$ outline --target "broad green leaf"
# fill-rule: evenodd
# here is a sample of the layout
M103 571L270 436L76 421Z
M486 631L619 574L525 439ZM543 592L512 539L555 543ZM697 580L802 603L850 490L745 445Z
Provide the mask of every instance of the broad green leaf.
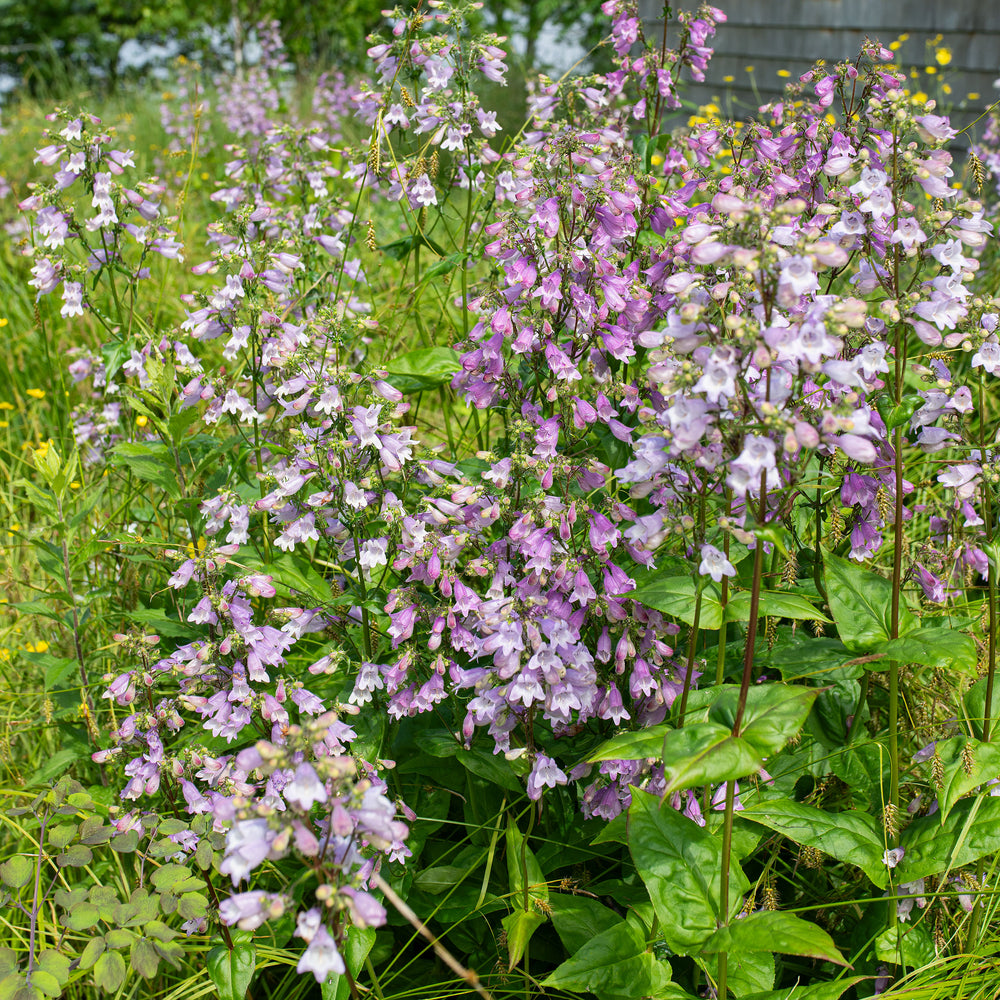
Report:
M132 946L128 959L132 969L145 979L153 979L160 966L160 956L156 954L156 950L151 943L140 937Z
M932 964L938 958L930 930L925 922L913 923L898 921L895 926L888 929L878 936L875 943L875 954L880 961L895 964L900 963L904 966L919 968Z
M661 750L666 784L664 795L701 785L710 784L741 778L758 771L763 767L763 760L747 739L732 736L730 728L711 722L689 724L681 729L668 731Z
M57 855L56 860L61 867L84 867L92 861L93 857L93 851L88 847L81 844L73 844L66 851Z
M214 947L208 952L206 963L209 975L217 990L221 1000L244 1000L255 973L256 953L252 940L243 940L235 943L231 951L224 945ZM162 945L156 949L163 956Z
M18 960L17 953L11 948L4 946L0 946L0 978L16 972L18 968Z
M827 553L824 557L826 588L832 613L836 622L840 639L849 650L858 653L869 653L892 638L891 628L892 585L889 580L848 560ZM919 626L919 622L901 600L899 606L899 636L907 635Z
M361 928L354 926L349 926L346 931L345 938L341 948L342 956L355 981L359 978L364 962L376 941L376 931L372 928ZM351 996L350 982L344 974L331 973L321 985L321 1000L348 1000Z
M506 832L506 849L510 890L513 894L512 905L523 908L524 891L526 886L529 897L548 900L549 890L540 866L534 854L525 843L525 839L512 819L508 824Z
M661 723L636 732L625 732L618 734L602 743L588 759L592 763L615 759L632 760L651 758L659 758L663 751L665 737L673 730L669 724Z
M887 668L890 661L920 664L943 669L970 671L976 669L977 653L975 643L971 637L962 632L944 628L919 628L904 636L877 646L873 652L885 654L885 660L872 665L871 669Z
M964 737L954 737L947 740L939 741L935 748L943 766L943 785L938 789L939 818L942 825L956 802L977 786L1000 776L1000 745L969 740Z
M117 951L104 951L94 964L94 977L95 985L100 989L108 993L115 993L124 981L127 972L125 960Z
M542 983L544 987L593 994L600 998L634 998L656 996L669 981L669 970L646 950L646 942L638 929L627 922L621 922L605 930L589 941L575 954L556 968Z
M26 886L32 879L35 869L35 862L30 858L23 855L15 855L0 865L0 881L10 889L17 889Z
M636 589L627 595L631 599L686 623L693 625L697 585L690 575L673 575L676 571L671 568L668 572L642 581ZM721 628L724 618L724 609L721 603L721 588L713 582L703 582L699 618L700 629L715 630Z
M728 982L730 991L737 1000L743 1000L746 996L770 989L774 986L776 971L775 954L768 952L747 952L730 955L728 966ZM717 959L705 957L701 962L714 977L717 970ZM709 961L712 966L705 966Z
M453 376L461 367L460 357L454 349L443 347L433 347L414 350L386 362L385 367L388 373L387 381L400 391L406 394L428 390L450 382Z
M512 971L520 961L531 938L537 929L546 922L546 916L534 909L525 910L515 909L504 918L501 922L506 935L509 962L507 967ZM516 897L512 902L518 905Z
M83 902L74 906L72 910L63 914L61 920L64 926L75 931L85 931L95 926L99 921L99 913L97 907L89 902Z
M552 913L551 918L555 929L567 951L572 954L578 952L586 943L611 927L622 922L622 918L612 910L595 899L586 896L562 893L551 896Z
M109 846L115 851L119 853L131 853L135 851L138 845L139 839L139 834L137 830L131 829L114 837L109 841Z
M864 808L878 815L888 799L890 779L890 760L887 748L879 742L855 742L831 753L828 762L829 769L847 785L852 799Z
M173 499L179 499L182 494L174 469L174 460L167 446L160 442L130 442L125 441L117 443L111 450L110 459L113 464L126 466L136 477L157 487L164 491Z
M208 899L204 894L197 892L184 892L178 900L177 912L180 917L185 920L202 919L208 914Z
M51 973L41 968L36 968L31 975L31 986L34 990L38 990L45 996L53 998L59 997L63 991L62 985L57 977Z
M205 886L203 879L194 875L188 867L177 864L166 864L155 870L150 879L153 885L161 892L168 891L178 895L185 892L195 891Z
M691 953L717 929L720 916L718 874L722 851L721 839L666 805L661 807L657 796L633 788L629 817L629 848L636 867L646 887L658 919L664 940L673 951L682 954ZM749 884L738 865L731 869L729 913L736 911Z
M818 689L801 685L791 685L775 682L751 686L747 692L740 736L759 755L766 756L776 753L801 729L818 694ZM736 685L728 684L704 689L691 694L688 705L702 708L708 721L731 730L735 721L738 705L740 688Z
M797 594L779 591L761 591L759 598L758 615L797 620L831 622L829 618L815 607L805 598ZM749 621L751 606L751 593L744 591L731 595L725 609L726 621Z
M53 948L48 948L41 951L37 957L38 965L57 980L61 984L65 984L70 975L71 959Z
M74 823L66 823L53 827L46 831L46 841L50 847L60 850L72 842L78 833L78 824Z
M922 877L961 867L1000 850L1000 797L980 796L973 799L963 799L954 806L943 824L934 816L918 817L902 832L900 844L904 849L904 857L894 873L896 883L911 882Z
M791 913L780 911L760 911L731 922L727 927L721 928L703 944L701 950L706 953L718 953L723 951L733 954L756 951L771 952L815 958L841 965L847 965L829 934L818 926Z
M96 936L89 939L80 957L80 968L85 970L92 968L100 956L106 949L105 941L103 936Z
M818 689L773 683L758 685L748 691L746 707L740 735L760 754L765 757L778 752L802 727L819 693Z
M0 975L0 1000L37 1000L38 995L25 986L25 976L14 972L4 975Z
M119 950L130 946L137 938L136 933L130 929L120 928L111 928L104 937L108 948Z
M807 986L801 985L779 990L773 990L759 993L747 994L741 1000L838 1000L851 987L867 978L863 976L842 977L830 982L822 982Z
M887 872L881 860L886 849L882 829L871 815L859 811L831 812L789 799L777 799L751 805L739 813L741 820L754 822L783 835L798 844L816 848L843 862L856 865L881 889L888 884Z
M982 739L986 712L986 694L988 683L988 677L984 677L975 682L963 698L963 703L967 717L973 733L977 739ZM995 681L991 697L991 709L989 716L991 723L991 733L996 728L1000 719L1000 682Z
M425 869L419 872L414 876L413 883L414 887L430 894L435 895L451 890L461 883L470 873L468 866L452 865L444 865Z

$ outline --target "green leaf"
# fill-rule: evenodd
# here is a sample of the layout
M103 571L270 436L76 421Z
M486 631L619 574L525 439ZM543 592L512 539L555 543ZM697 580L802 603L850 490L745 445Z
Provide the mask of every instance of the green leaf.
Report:
M129 963L134 971L144 979L153 979L157 973L160 959L152 943L141 938L134 942L130 950Z
M68 928L75 931L84 931L96 926L100 919L97 907L89 902L83 902L74 906L72 910L62 915L61 922Z
M221 1000L244 1000L255 973L256 953L252 940L236 942L231 952L225 945L215 946L208 953L206 961L209 975L217 990ZM156 949L162 954L162 949Z
M106 949L105 941L103 936L98 935L90 938L80 957L80 968L85 970L93 967L100 956Z
M976 669L977 653L975 643L971 637L959 631L945 628L919 628L904 636L877 646L873 652L885 654L886 660L881 664L875 665L870 669L888 668L889 661L920 664L937 668L970 671Z
M648 607L662 612L689 625L693 624L697 585L690 575L679 575L671 566L666 573L647 578L633 591L626 596ZM703 580L699 617L699 628L710 630L718 630L724 622L724 608L721 602L721 588L713 582Z
M62 867L84 867L90 863L93 859L93 851L87 846L80 844L76 844L71 846L64 852L56 856L56 861Z
M860 976L838 978L830 982L822 982L807 986L797 985L793 987L756 993L746 994L741 1000L838 1000L850 988L868 977Z
M198 892L184 892L178 900L177 912L179 916L185 920L202 919L208 914L208 901L206 896Z
M528 895L545 901L549 900L549 890L540 866L533 852L524 843L524 838L512 819L506 828L506 847L509 881L510 888L516 905L522 905L524 891L527 886Z
M763 767L763 760L746 739L732 736L730 728L711 722L693 724L667 732L662 751L663 766L666 782L664 796L689 788L741 778L758 771Z
M62 985L56 977L52 974L43 969L35 969L31 974L31 987L48 997L57 998L63 993Z
M436 242L426 237L420 232L383 245L379 245L378 249L381 250L394 260L402 260L414 250L423 247L428 247L441 257L445 257L444 250Z
M37 957L38 965L57 980L61 984L65 984L70 975L71 958L52 948L48 948L41 951Z
M508 969L513 970L520 961L532 936L538 928L546 922L546 916L534 909L527 910L515 909L504 918L501 922L506 934L509 964Z
M969 740L964 737L955 737L937 742L935 749L943 766L943 782L938 791L939 817L942 825L956 802L977 786L1000 776L1000 745Z
M46 831L46 839L49 846L56 849L62 849L72 842L77 835L78 831L78 824L74 823L65 823L50 829Z
M137 938L136 933L130 929L120 928L111 928L104 937L108 948L118 950L129 947Z
M722 853L721 840L668 805L661 807L657 796L633 788L629 817L629 848L638 872L646 887L660 924L662 936L673 952L689 955L717 929L721 917L718 890L718 874ZM730 915L738 909L749 884L738 865L732 865L728 908Z
M434 263L423 272L421 279L423 281L442 276L449 273L459 266L465 263L470 257L469 252L456 252L449 255L443 259Z
M914 924L898 921L895 926L888 929L878 936L875 942L875 954L880 961L896 964L902 959L902 965L917 968L928 966L935 962L937 955L930 931L925 923Z
M543 987L594 994L600 998L633 998L655 996L669 983L669 972L646 948L646 943L640 931L630 923L621 922L605 930L589 941L575 954L556 968L542 983Z
M10 889L17 889L26 886L32 879L35 869L35 861L28 857L21 855L16 855L0 865L0 881Z
M110 459L113 464L128 467L134 476L163 490L173 499L180 499L182 492L174 471L174 460L167 446L160 442L119 442L110 450Z
M887 872L882 862L885 846L882 830L873 817L861 811L831 812L789 799L774 799L749 806L739 813L741 820L757 823L788 838L798 844L816 848L843 862L857 866L881 889L888 884Z
M914 819L901 835L900 845L904 848L904 856L895 873L897 883L904 883L966 865L1000 849L1000 797L980 796L973 799L963 799L953 807L943 824L935 816L925 816Z
M748 690L745 711L740 735L760 754L765 757L777 753L802 727L819 693L818 689L774 683L759 684Z
M203 878L193 875L188 867L177 864L166 864L153 872L150 880L156 889L162 892L170 892L176 895L200 889L204 886Z
M418 349L404 354L386 363L385 367L388 374L387 381L404 394L408 394L428 390L450 382L453 376L461 367L460 356L452 348L436 347Z
M422 870L415 875L413 881L413 886L432 895L436 895L451 890L461 883L470 873L468 866L445 865L432 867Z
M632 760L651 758L658 759L663 751L664 739L674 728L665 722L636 732L625 732L618 734L602 743L587 759L591 764L613 759Z
M612 910L595 899L586 896L561 893L554 895L551 899L552 912L551 917L555 929L567 951L572 954L577 952L589 941L610 928L622 922L622 918Z
M15 973L0 976L0 1000L36 1000L38 995L25 986L25 976Z
M986 714L986 694L989 678L984 677L975 682L963 698L963 704L972 731L977 739L982 739ZM989 715L991 722L991 731L995 727L1000 711L1000 683L995 683L991 696L991 709Z
M341 950L345 963L356 981L359 976L364 962L376 941L376 931L372 928L361 928L351 925L347 930ZM332 972L321 985L321 1000L348 1000L351 996L350 984L346 976Z
M761 591L759 599L758 615L797 620L829 622L832 621L805 598L797 594L779 591ZM743 591L732 595L725 608L726 621L749 621L751 605L751 593Z
M760 911L730 923L727 927L720 928L702 947L703 952L711 954L725 951L736 954L756 951L771 952L815 958L841 965L847 965L829 934L816 925L793 914L782 911Z
M111 839L109 845L111 849L119 853L131 853L135 851L138 845L139 839L139 834L137 830L131 829Z
M892 584L889 580L848 560L827 553L824 557L826 589L840 639L849 650L856 653L869 653L891 639ZM919 621L900 600L899 609L899 635L904 636L919 627Z
M124 982L127 970L125 960L117 951L104 951L97 960L94 966L94 977L95 985L100 989L109 993L115 993Z

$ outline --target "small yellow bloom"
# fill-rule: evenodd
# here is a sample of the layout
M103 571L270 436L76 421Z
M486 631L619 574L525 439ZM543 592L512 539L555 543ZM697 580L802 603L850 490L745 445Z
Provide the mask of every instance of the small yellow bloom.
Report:
M917 103L922 105L926 103L928 99L928 95L922 91L917 91L913 96L913 100Z
M144 415L139 415L136 420L137 427L143 428L147 426L148 422L148 418Z
M0 421L0 428L5 428L9 427L9 421L3 420L4 421Z
M78 481L74 481L70 483L70 488L73 489L79 489L81 485Z
M898 36L898 41L903 42L908 41L910 37L909 33L903 33Z
M943 93L949 96L952 92L952 87L947 83L943 83L941 87Z
M898 51L901 46L901 42L897 39L889 43L889 49L892 51Z
M210 176L208 172L201 172L200 176L202 180L209 180Z
M975 101L981 99L981 94L978 92L969 92L967 95L967 99L971 101Z
M749 66L745 66L745 72L749 73L753 72L755 67L752 65L747 65Z
M16 409L13 404L9 402L5 401L0 401L0 411L8 411Z
M790 77L791 75L790 71L786 69L780 69L776 72L779 77L786 78Z
M9 322L7 318L3 317L0 317L0 328L3 328L7 326Z
M946 48L938 48L935 53L935 57L938 64L942 66L946 66L950 64L952 60L952 54L950 50Z
M732 83L735 79L733 75L728 75L724 76L723 81L727 83Z
M655 166L659 166L664 162L664 158L659 154L654 154L650 159L651 165Z
M39 400L44 399L46 394L44 390L35 388L27 389L27 395L31 397Z
M933 75L937 73L937 66L925 66L925 72L929 75Z

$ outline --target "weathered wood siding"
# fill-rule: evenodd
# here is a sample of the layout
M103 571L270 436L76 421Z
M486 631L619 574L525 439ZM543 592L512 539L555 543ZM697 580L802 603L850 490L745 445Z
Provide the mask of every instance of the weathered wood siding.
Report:
M685 94L699 103L714 101L735 117L749 114L761 104L779 98L787 81L778 76L778 70L789 70L793 80L820 58L830 63L855 58L866 35L887 45L906 32L910 37L897 50L899 65L906 69L937 65L926 44L941 35L939 45L951 51L951 64L911 82L911 87L939 100L939 108L949 101L954 105L953 120L963 127L1000 95L993 83L1000 75L1000 0L729 0L713 1L729 17L715 35L715 55L709 66L704 85L691 84ZM662 0L639 0L647 37L659 37L662 30ZM674 9L694 9L696 0L674 0ZM940 83L951 85L951 95L938 94ZM968 93L979 93L979 99L968 99Z

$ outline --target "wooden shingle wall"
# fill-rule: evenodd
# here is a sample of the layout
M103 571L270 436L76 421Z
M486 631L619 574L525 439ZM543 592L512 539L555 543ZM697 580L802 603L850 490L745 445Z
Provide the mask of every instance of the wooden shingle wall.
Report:
M939 101L939 113L950 101L953 124L962 129L1000 95L992 83L1000 77L1000 0L754 0L724 0L716 5L725 11L729 20L720 26L715 37L715 55L707 69L705 85L689 84L683 95L701 104L715 100L726 116L751 118L759 105L780 98L786 81L777 71L788 70L793 80L820 58L830 63L855 58L866 35L887 45L903 34L911 36L897 49L898 64L908 71L915 66L923 74L908 85L913 92L922 91ZM647 38L661 38L663 0L638 0ZM937 45L950 51L951 63L938 67L932 49L926 46L940 35ZM675 2L674 9L695 9L695 0ZM942 83L951 86L950 96L939 91ZM676 26L670 25L668 38L676 38ZM926 66L937 67L936 75L923 72Z

